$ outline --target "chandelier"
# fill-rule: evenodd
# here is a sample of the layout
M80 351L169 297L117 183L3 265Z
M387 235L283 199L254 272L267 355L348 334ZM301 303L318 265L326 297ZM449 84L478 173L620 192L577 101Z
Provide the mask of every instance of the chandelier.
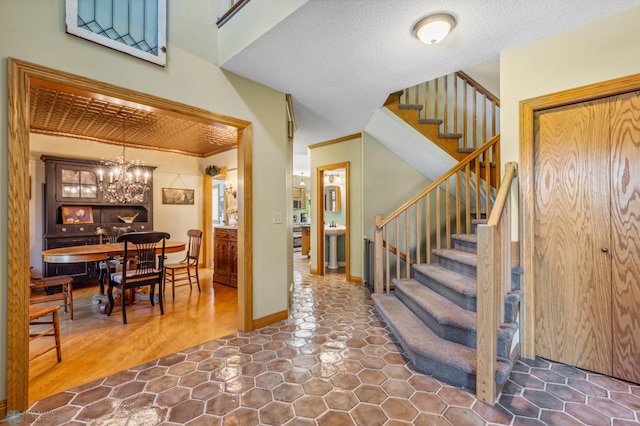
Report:
M118 157L113 161L102 162L102 167L98 168L99 186L100 190L107 201L112 204L120 204L143 203L145 200L145 194L149 190L150 176L149 170L145 169L141 162L137 160L127 162L125 154L126 147L125 142L125 125L126 117L121 111L119 114L123 120L122 155Z

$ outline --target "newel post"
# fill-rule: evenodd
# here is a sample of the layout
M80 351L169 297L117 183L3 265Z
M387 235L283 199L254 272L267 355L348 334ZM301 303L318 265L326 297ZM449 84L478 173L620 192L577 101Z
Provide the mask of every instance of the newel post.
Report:
M383 232L382 228L378 227L378 223L382 220L383 216L380 214L375 215L374 242L374 293L378 294L383 292L383 278L384 274L383 265Z
M476 344L477 367L476 376L476 395L478 399L493 406L496 396L496 384L495 377L497 354L497 344L498 316L495 311L499 311L496 301L496 278L500 273L501 268L497 251L500 243L495 226L485 225L478 225L477 251L478 255L477 264L477 321Z

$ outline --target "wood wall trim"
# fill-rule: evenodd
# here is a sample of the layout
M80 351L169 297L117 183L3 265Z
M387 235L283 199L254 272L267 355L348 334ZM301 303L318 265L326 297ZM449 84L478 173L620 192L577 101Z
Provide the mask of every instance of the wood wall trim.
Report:
M239 330L247 332L253 330L253 212L252 197L253 179L252 175L253 135L252 125L238 130L238 170L237 174L238 208L238 253L243 253L238 258L238 302Z
M288 319L289 311L287 310L282 311L271 314L264 317L258 318L253 321L253 329L258 329L267 326L276 322L281 321Z
M309 149L314 149L322 147L333 144L335 144L362 137L362 133L360 132L361 133L356 133L338 138L331 140L314 144L308 146Z
M522 355L527 358L535 358L535 290L536 280L534 266L535 244L534 231L535 219L535 196L534 192L535 162L534 142L535 138L535 113L542 110L640 90L640 74L632 75L580 87L521 101L520 106L520 213L519 217L521 230L520 253L520 263L526 274L522 275L521 287L525 293L522 310L523 314L521 328Z
M316 237L316 262L317 268L314 273L321 275L325 275L325 260L324 256L325 250L324 226L320 226L324 221L324 210L323 206L324 186L324 175L325 171L342 168L345 169L345 180L344 184L345 190L345 226L349 231L345 233L345 257L346 264L345 271L346 277L350 277L350 194L349 190L350 184L350 179L349 162L343 162L320 166L316 170L316 192L317 196L316 207L317 216Z
M253 297L252 190L252 153L253 135L250 122L214 113L206 110L64 72L8 57L8 213L8 276L7 377L7 409L25 411L28 407L28 387L29 367L28 363L29 343L28 305L29 301L28 286L24 285L29 278L29 202L28 198L29 136L29 119L28 108L30 84L34 79L67 86L92 93L96 93L160 109L201 119L215 121L238 128L238 187L240 212L239 249L244 250L238 265L239 291L238 322L241 330L246 331L252 328Z
M203 236L201 250L203 254L202 258L206 267L210 267L213 263L213 227L212 225L213 221L211 204L212 206L212 177L204 173L203 178L203 216L204 220L203 227Z
M354 276L351 275L347 276L347 281L349 281L360 284L364 284L362 283L364 282L362 277Z
M28 176L29 140L29 117L28 108L29 92L28 71L17 62L9 58L8 66L8 213L8 274L7 375L7 408L11 410L25 411L28 407L28 378L29 328L28 313L29 299L27 283L29 279L29 250L28 246L29 236Z

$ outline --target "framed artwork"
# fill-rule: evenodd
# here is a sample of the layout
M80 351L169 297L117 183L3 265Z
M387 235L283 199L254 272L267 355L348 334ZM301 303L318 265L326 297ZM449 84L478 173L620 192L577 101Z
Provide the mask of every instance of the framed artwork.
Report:
M151 62L162 66L166 66L166 0L66 0L66 32L74 35Z
M179 205L194 205L194 190L192 189L162 188L162 204Z
M90 224L94 223L93 216L93 212L92 207L88 206L61 206L62 214L63 224Z

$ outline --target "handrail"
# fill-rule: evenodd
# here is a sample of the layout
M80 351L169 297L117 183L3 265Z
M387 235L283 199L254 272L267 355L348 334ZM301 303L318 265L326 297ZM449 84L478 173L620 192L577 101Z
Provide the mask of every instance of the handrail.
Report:
M488 216L492 208L492 202L499 185L499 171L496 167L499 162L499 135L480 147L459 163L386 217L377 214L374 221L374 271L373 282L374 292L390 291L392 278L410 277L412 263L405 260L403 268L401 253L389 250L392 245L401 249L404 256L415 259L415 264L431 263L432 249L451 248L452 235L471 232L473 221Z
M420 83L390 95L384 105L418 131L458 160L462 160L465 153L473 150L482 145L499 133L500 101L496 96L464 72L458 71L429 81Z
M392 220L396 218L409 207L414 204L420 199L450 178L457 172L465 168L469 164L485 152L489 148L498 143L500 139L500 135L496 135L490 140L478 148L466 158L460 162L440 177L434 181L428 186L386 217L375 225L379 228L386 225Z
M236 14L243 7L248 4L250 0L239 0L233 4L224 14L220 16L216 22L217 27L220 28Z
M494 204L486 225L491 226L498 226L503 209L510 193L512 182L517 175L517 164L514 162L510 162L505 164L505 173L499 190L496 196Z
M474 87L477 91L487 97L487 99L494 103L498 106L500 106L500 100L496 96L491 93L479 83L462 71L459 71L455 73L458 77L467 82L470 86Z
M407 256L404 252L397 250L397 248L393 245L389 244L389 248L390 252L394 254L398 254L399 253L400 258L406 262L408 258L408 260L410 264L416 264L417 262L413 259L412 258ZM387 247L387 242L383 240L383 247Z

